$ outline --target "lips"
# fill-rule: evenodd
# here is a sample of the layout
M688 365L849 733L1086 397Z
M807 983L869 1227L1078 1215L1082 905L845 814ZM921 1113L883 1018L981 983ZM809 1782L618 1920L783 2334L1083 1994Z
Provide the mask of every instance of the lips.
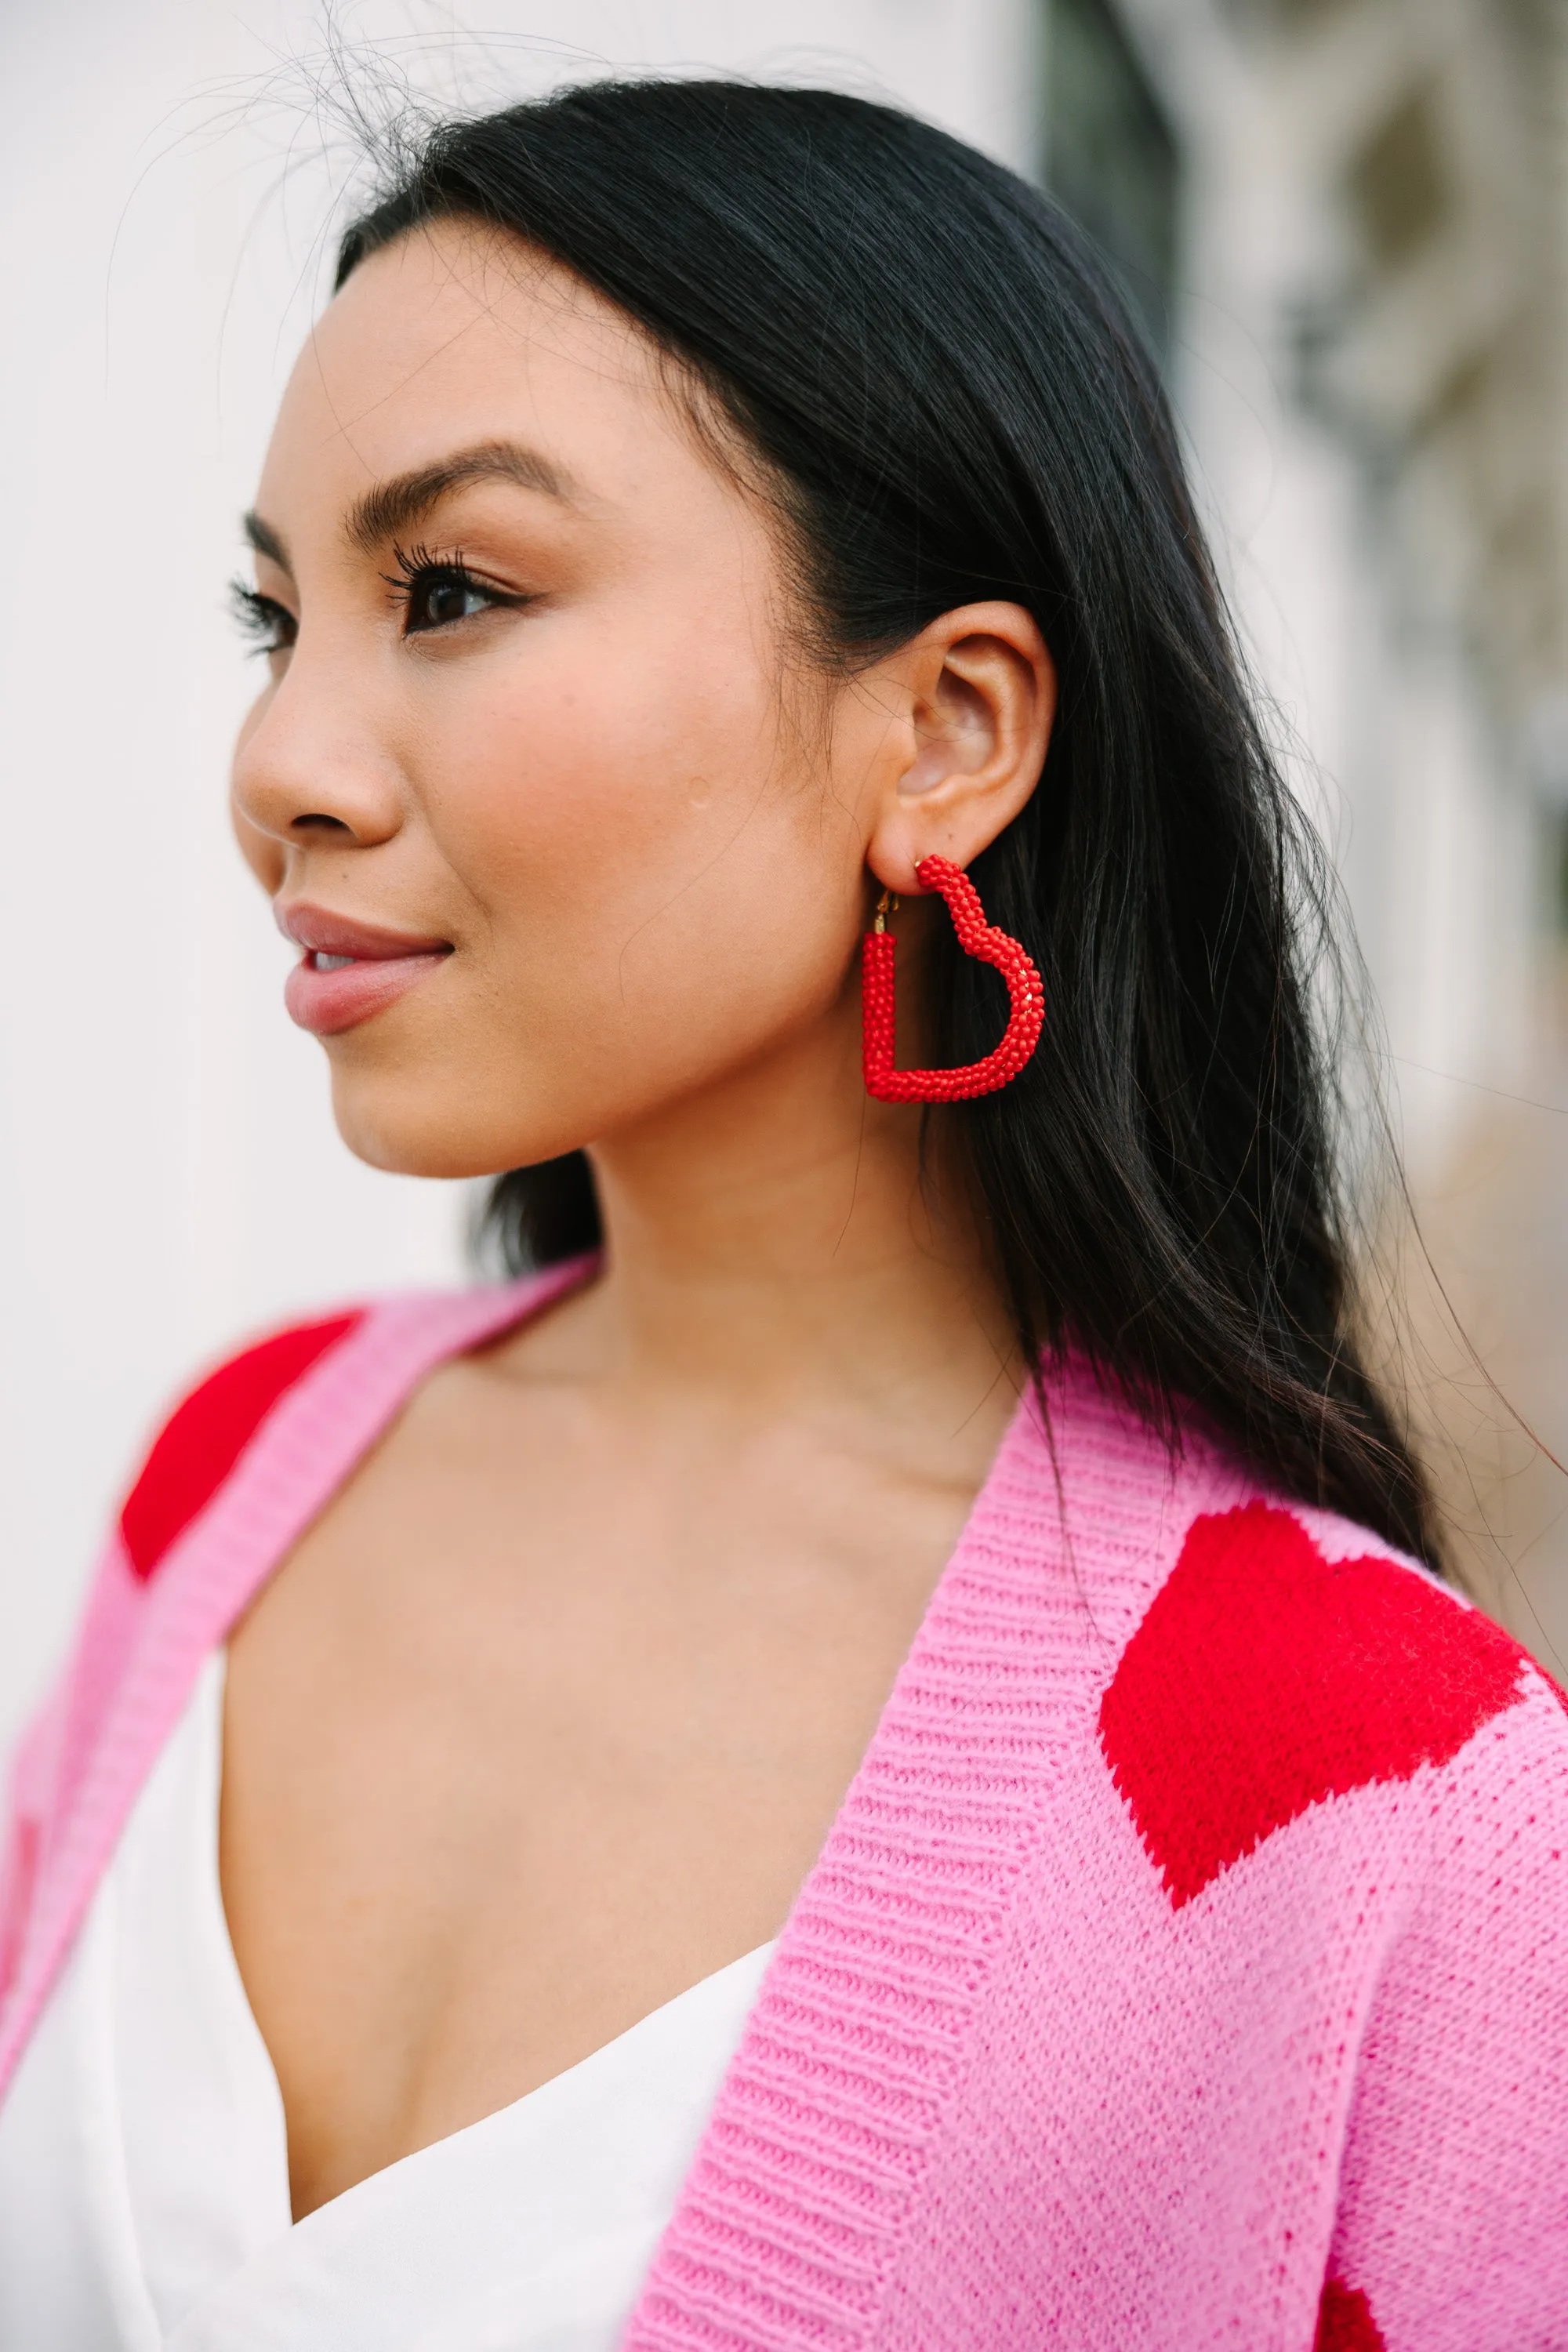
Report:
M279 928L305 951L285 983L285 1006L294 1024L321 1037L341 1034L382 1012L435 971L453 950L449 940L392 931L302 903L274 908Z

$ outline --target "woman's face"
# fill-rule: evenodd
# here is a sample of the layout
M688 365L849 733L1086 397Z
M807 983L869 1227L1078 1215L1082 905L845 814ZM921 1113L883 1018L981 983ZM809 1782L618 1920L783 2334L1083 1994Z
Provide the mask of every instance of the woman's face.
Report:
M358 268L312 334L287 390L251 520L269 675L237 743L232 790L239 840L303 957L288 983L290 1013L326 1045L339 1123L353 1149L377 1165L435 1176L483 1174L615 1136L668 1106L815 1038L858 1097L854 947L866 908L865 857L909 743L871 681L829 684L795 659L785 567L767 506L708 446L645 338L569 274L510 240L451 223L405 236Z

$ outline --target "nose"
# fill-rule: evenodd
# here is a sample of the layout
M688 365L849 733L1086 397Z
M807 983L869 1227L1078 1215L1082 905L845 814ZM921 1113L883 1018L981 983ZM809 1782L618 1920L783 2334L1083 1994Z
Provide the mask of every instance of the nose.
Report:
M391 839L405 821L406 796L399 763L375 724L375 712L357 700L342 664L310 660L297 647L283 677L260 701L241 730L232 766L231 796L237 828L252 865L278 866L279 850L310 845L368 848Z

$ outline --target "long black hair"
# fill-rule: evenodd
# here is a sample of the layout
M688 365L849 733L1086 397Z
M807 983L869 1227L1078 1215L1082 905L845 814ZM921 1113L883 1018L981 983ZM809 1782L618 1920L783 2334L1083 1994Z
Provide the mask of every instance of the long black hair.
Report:
M369 254L422 221L468 217L526 239L605 296L697 379L777 486L822 654L850 665L896 647L954 605L1000 596L1036 614L1059 669L1059 710L1039 789L973 869L990 919L1026 941L1045 979L1047 1026L1026 1074L1002 1092L939 1112L990 1238L1026 1362L1077 1347L1173 1436L1194 1407L1284 1493L1340 1510L1418 1556L1436 1559L1435 1517L1423 1475L1357 1348L1344 1208L1336 1171L1336 1074L1312 1016L1324 901L1323 866L1261 731L1194 511L1156 369L1103 262L1057 205L1006 170L902 111L834 92L714 81L603 81L431 131L341 245L339 283ZM490 1218L510 1264L540 1264L594 1244L599 1218L586 1160L578 1153L500 1179ZM944 940L930 966L938 1059L965 1063L994 1044L1005 1011L997 977Z

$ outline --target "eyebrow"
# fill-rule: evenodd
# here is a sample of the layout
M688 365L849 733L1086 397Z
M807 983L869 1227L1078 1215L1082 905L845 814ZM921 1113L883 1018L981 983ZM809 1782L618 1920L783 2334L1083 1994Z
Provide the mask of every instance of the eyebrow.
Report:
M242 527L246 540L253 551L270 561L291 577L291 569L285 544L279 533L256 512L248 510L242 519Z
M514 442L500 441L474 446L375 486L356 500L347 518L344 530L351 544L367 553L423 520L438 501L457 488L477 481L501 480L567 503L574 502L574 489L568 478L538 453Z
M500 441L477 445L374 486L353 503L343 530L351 545L368 554L420 521L446 495L478 480L500 480L573 504L577 495L570 478L538 453L520 444ZM283 538L258 514L251 510L243 517L243 530L251 548L286 572L292 572Z

